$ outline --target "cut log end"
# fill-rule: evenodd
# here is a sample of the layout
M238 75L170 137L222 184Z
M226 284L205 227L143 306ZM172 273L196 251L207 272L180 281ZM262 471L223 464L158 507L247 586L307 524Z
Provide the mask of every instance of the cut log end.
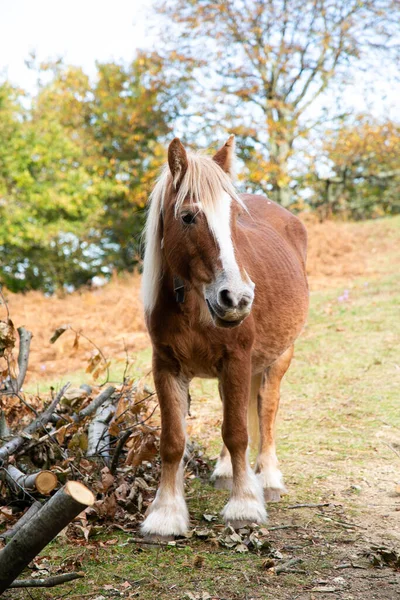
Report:
M57 487L58 481L57 477L54 472L48 471L42 471L37 474L35 481L35 486L39 493L44 494L42 495L47 495Z
M83 505L89 506L93 506L95 499L94 494L87 488L81 483L76 481L68 481L66 484L64 489L65 493L70 495L73 499Z

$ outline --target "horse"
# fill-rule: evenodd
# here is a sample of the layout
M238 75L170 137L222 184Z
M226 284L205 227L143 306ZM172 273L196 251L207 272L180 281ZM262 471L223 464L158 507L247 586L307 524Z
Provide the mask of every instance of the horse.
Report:
M217 378L223 406L222 438L224 443L212 476L216 486L230 488L230 497L222 512L223 519L236 529L250 523L262 524L267 518L265 501L279 499L285 488L275 449L274 425L280 398L280 383L291 362L294 342L304 326L308 310L308 287L305 268L307 241L306 230L298 218L281 206L260 195L237 193L234 183L235 136L231 136L214 156L187 152L177 137L168 146L168 159L151 194L145 230L145 250L143 266L142 293L146 322L153 348L153 375L161 413L160 453L162 466L159 488L142 525L142 533L149 537L169 538L184 535L188 528L189 515L184 496L184 457L186 445L185 418L188 408L189 385L193 377ZM254 471L250 466L248 454L249 426L251 439L259 445Z

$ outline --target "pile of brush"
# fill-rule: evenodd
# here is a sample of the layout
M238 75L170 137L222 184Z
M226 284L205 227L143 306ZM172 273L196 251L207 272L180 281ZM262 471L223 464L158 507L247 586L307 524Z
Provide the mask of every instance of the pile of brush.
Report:
M136 526L143 508L154 493L155 482L159 475L158 448L158 422L154 415L157 405L154 392L142 382L132 380L125 371L122 383L114 385L91 386L84 384L76 388L67 383L57 393L52 389L48 399L23 392L23 385L28 364L31 335L24 327L15 330L9 317L0 323L0 357L5 366L0 371L0 530L0 547L4 546L0 553L0 594L7 588L28 584L14 581L29 562L64 528L71 523L71 535L82 536L87 540L93 532L106 525L129 531ZM97 350L91 359L87 370L98 369L103 357ZM57 577L41 583L46 587L60 583ZM54 342L67 328L60 328L53 337ZM18 344L18 360L13 360L13 352Z

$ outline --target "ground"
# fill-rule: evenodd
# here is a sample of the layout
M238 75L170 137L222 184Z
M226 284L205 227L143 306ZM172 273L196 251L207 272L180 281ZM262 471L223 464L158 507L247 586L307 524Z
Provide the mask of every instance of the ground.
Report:
M294 360L282 387L282 399L278 427L278 452L289 493L282 502L268 505L269 520L262 534L271 544L265 549L241 553L217 543L224 529L219 514L228 494L197 478L187 478L187 495L194 535L180 547L152 547L130 542L131 534L112 531L82 545L59 536L44 552L52 564L68 562L85 571L85 579L52 590L6 593L3 598L89 598L129 597L150 600L156 598L183 599L268 600L299 599L388 600L400 598L400 572L384 562L376 547L384 546L400 551L400 496L395 491L400 479L400 416L398 397L400 378L400 327L399 310L400 218L360 224L310 224L312 254L310 258L311 302L309 321L297 344ZM190 436L204 447L204 455L213 460L219 451L221 412L214 382L201 381L194 383L192 413L189 423ZM137 374L145 374L150 366L150 353L140 318L135 337L128 338L129 352L135 352ZM113 313L110 295L107 302L111 325L103 322L98 326L104 339L123 339L123 328L117 327L118 316ZM89 322L91 304L98 311L97 297L112 293L102 290L79 295L86 304L86 317ZM45 334L33 365L46 364L43 353L53 351ZM293 568L294 572L276 574L276 568L293 557L302 559ZM28 385L48 385L43 368L40 382L32 366ZM10 307L17 325L21 324L20 298ZM115 374L123 368L124 351L113 363ZM36 309L25 296L25 315L32 315ZM53 314L63 312L69 299L61 299ZM118 303L125 302L120 291L127 283L119 283ZM50 306L51 300L36 297L39 304ZM62 357L49 359L50 371ZM89 336L100 344L94 327ZM295 507L300 504L316 504L325 506ZM120 318L126 320L124 304ZM374 567L370 560L381 563ZM81 371L73 376L81 379Z

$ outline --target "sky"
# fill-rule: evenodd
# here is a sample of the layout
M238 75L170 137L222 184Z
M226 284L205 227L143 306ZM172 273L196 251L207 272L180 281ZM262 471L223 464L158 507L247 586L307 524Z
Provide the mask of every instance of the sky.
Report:
M26 67L25 61L33 50L39 62L63 57L65 63L81 66L90 77L95 75L95 61L120 60L128 62L133 59L138 48L152 48L157 46L155 35L148 32L153 1L147 0L0 0L0 81L5 76L14 84L34 94L36 86L36 75ZM381 73L355 74L353 83L342 99L343 110L353 107L360 111L370 112L379 117L400 118L400 83L388 82L387 70L383 69ZM312 108L313 113L318 112L328 98L320 98Z
M67 2L59 0L0 0L0 76L5 75L15 84L33 93L35 87L36 76L25 65L25 61L34 50L39 61L63 57L66 63L82 66L89 75L93 75L95 71L95 61L118 60L131 61L137 48L149 47L153 41L146 30L146 16L151 8L151 0L71 0Z

